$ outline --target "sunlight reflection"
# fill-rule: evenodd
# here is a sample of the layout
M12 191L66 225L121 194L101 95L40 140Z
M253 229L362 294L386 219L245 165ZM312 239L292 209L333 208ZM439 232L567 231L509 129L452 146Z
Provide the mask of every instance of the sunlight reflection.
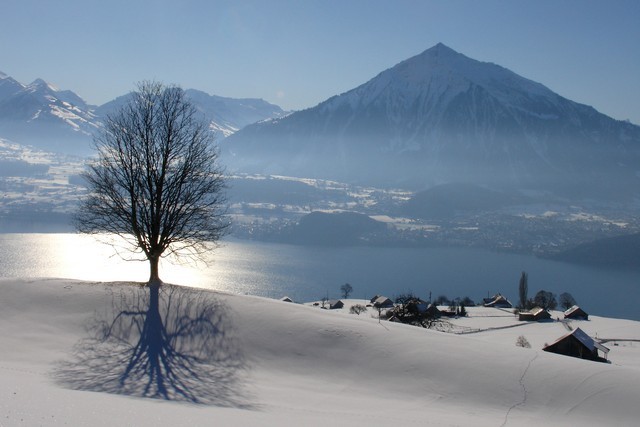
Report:
M568 292L580 297L580 304L594 308L594 314L638 319L636 302L640 296L638 272L601 270L550 261L531 256L497 253L469 248L415 248L313 247L243 241L229 238L212 253L208 263L173 263L163 260L160 266L160 276L165 282L240 294L245 294L279 299L286 295L297 301L315 301L327 296L337 299L340 285L348 282L354 286L354 298L369 298L375 294L395 295L410 290L421 295L435 294L467 296L477 299L492 291L513 294L522 271L530 271L535 283L554 293ZM148 262L122 260L110 246L97 242L93 237L75 234L0 234L0 278L65 278L96 282L115 281L147 282L149 274ZM608 299L602 300L603 284L607 284Z

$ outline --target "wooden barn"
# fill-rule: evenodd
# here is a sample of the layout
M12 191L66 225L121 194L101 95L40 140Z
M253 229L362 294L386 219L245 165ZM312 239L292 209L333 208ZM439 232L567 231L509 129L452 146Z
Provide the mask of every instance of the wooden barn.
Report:
M513 307L511 303L503 296L500 294L498 294L494 296L493 297L484 299L484 306L486 307L505 308L511 308Z
M552 317L550 313L546 310L540 307L535 307L528 311L524 311L519 313L519 321L539 321L548 320Z
M372 301L374 307L379 308L390 308L394 306L394 304L392 300L386 297L382 296L378 296L377 298Z
M340 309L344 307L344 303L340 300L330 300L327 302L329 310L336 309Z
M588 320L588 313L587 313L578 306L576 304L564 312L564 319L583 320Z
M609 349L592 338L579 328L577 328L572 332L562 337L552 344L546 346L542 350L549 352L589 360L603 362L607 362L607 358ZM598 351L602 352L603 356L599 355Z

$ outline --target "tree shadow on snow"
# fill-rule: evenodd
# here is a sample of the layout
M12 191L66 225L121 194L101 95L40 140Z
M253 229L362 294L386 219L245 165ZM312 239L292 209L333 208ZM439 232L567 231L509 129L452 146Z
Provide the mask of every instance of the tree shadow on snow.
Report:
M59 363L53 374L56 383L71 389L102 392L249 409L253 407L243 389L242 374L247 368L242 354L232 334L230 319L223 304L210 293L168 285L122 288L114 291L111 307L106 310L104 316L96 315L88 324L88 336L77 344L70 359Z

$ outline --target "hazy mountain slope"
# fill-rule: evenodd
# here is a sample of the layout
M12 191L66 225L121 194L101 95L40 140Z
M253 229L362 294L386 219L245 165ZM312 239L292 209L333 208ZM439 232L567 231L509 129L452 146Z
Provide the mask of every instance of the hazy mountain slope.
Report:
M630 234L616 237L601 239L583 244L554 255L550 258L562 261L576 263L615 269L640 269L640 259L637 258L640 251L640 234Z
M364 244L371 234L382 232L386 229L386 225L373 219L366 215L353 212L345 212L329 213L317 211L304 216L290 229L278 236L274 236L275 240L296 244L331 246L353 245Z
M224 138L249 124L272 118L283 117L286 113L278 106L267 102L261 99L239 99L216 96L194 89L187 89L184 93L202 115L203 119L207 121L211 130L215 132L217 139ZM103 117L119 108L129 100L131 94L126 94L102 105L96 109L96 113L99 117Z
M120 107L129 99L129 95L123 95L99 107L87 104L81 97L69 90L60 91L40 78L28 85L23 85L0 71L0 136L25 145L32 145L51 151L84 155L92 152L91 142L105 115ZM220 138L227 136L248 124L276 117L281 117L286 114L281 108L260 99L237 99L212 96L200 91L190 89L185 91L188 97L202 114L203 119L209 122L210 129Z
M409 182L419 187L445 182L471 181L494 185L507 183L522 186L558 189L558 182L569 188L588 182L609 188L626 179L633 178L640 154L640 127L611 119L590 107L567 100L540 84L524 78L498 65L475 61L440 44L383 72L363 85L326 101L313 108L294 113L282 119L249 126L225 140L229 162L240 170L273 172L391 184Z
M507 206L523 203L528 200L523 197L518 197L508 194L490 190L472 184L458 183L450 183L436 186L417 193L400 208L402 214L415 218L438 219L451 218L459 214L467 214L497 210Z
M40 78L25 86L4 74L0 74L0 121L1 137L51 150L79 154L84 154L89 152L88 142L92 135L99 127L92 106L88 105L83 99L71 91L60 91Z

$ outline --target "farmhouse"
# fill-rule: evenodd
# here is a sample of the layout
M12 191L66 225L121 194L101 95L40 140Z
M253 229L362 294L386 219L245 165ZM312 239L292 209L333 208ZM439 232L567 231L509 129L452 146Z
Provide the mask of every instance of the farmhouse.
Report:
M544 351L593 361L606 362L609 349L592 338L579 328L576 328L574 331L560 338L555 342L543 348ZM599 349L605 357L601 357L598 353Z
M519 321L539 321L551 319L551 314L546 310L540 307L535 307L528 311L524 311L519 313Z
M328 307L330 310L335 309L340 309L344 307L344 303L340 300L330 300L326 303L328 303Z
M576 304L564 312L564 318L566 319L583 320L588 320L588 314L578 306Z
M494 296L493 297L484 299L484 306L486 307L505 308L512 308L512 304L503 296L500 294L498 294Z
M373 306L377 308L390 308L394 306L394 304L392 300L386 297L382 296L378 296L378 297L372 300Z

